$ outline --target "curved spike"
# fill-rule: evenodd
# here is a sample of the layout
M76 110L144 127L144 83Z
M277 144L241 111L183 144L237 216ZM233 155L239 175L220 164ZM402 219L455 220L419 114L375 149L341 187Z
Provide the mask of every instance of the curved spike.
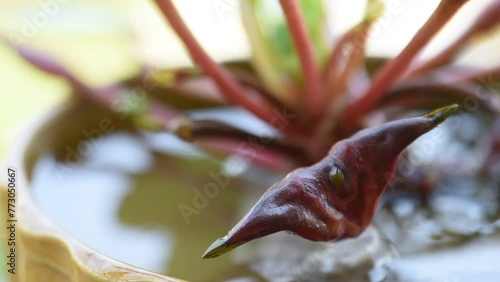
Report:
M358 236L371 221L378 200L393 176L398 156L407 146L420 136L431 130L459 109L459 105L451 105L421 116L390 122L377 128L365 129L350 138L336 143L325 158L312 166L294 170L283 179L272 186L238 224L224 237L217 240L206 251L202 258L214 258L252 240L281 231L286 231L313 241L329 241Z

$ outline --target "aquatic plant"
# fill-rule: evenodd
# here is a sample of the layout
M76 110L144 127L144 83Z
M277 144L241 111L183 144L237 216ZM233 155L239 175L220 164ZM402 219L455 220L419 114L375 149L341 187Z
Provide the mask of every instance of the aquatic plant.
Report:
M196 68L157 70L152 74L147 67L137 76L113 85L94 87L86 85L55 60L44 54L19 46L13 46L26 60L48 73L65 78L72 85L76 99L90 100L131 120L139 127L148 130L170 132L207 150L225 155L238 154L255 164L276 170L293 170L288 176L271 187L249 213L228 234L210 247L203 257L214 257L248 241L282 230L292 232L310 240L321 241L354 237L363 231L372 218L377 201L391 180L400 153L414 140L439 124L459 108L469 110L467 102L474 101L481 112L497 114L498 110L498 89L485 87L483 80L497 80L500 75L500 67L488 69L458 67L451 64L454 58L472 42L490 32L497 26L500 1L493 1L459 37L440 52L427 59L419 59L419 53L467 1L463 0L442 0L429 18L396 57L380 61L366 56L366 45L370 30L384 12L381 1L369 0L362 21L334 39L332 44L324 31L327 20L322 1L280 0L279 4L264 0L244 0L240 3L243 20L252 49L250 61L218 63L208 55L187 27L171 0L155 0L156 5L184 45ZM217 120L192 118L188 110L225 106L245 109L274 129L276 134L272 136L256 136L243 126L238 127ZM148 95L146 99L128 104L132 91L140 86ZM369 129L366 120L375 114L382 116L387 123ZM416 117L407 116L439 108L435 111ZM240 145L254 143L253 151ZM392 122L395 117L406 117Z

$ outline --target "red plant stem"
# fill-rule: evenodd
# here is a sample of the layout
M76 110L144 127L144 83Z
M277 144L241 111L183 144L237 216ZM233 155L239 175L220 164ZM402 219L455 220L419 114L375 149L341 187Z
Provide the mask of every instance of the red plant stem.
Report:
M437 106L443 106L455 103L465 103L464 101L472 100L477 102L477 105L481 112L488 113L496 113L497 111L495 104L493 101L493 95L486 89L479 91L476 85L463 82L457 85L453 84L444 84L442 81L436 82L420 80L413 83L392 88L388 94L380 102L376 109L389 109L394 108L402 112L413 109L431 109Z
M464 81L474 81L486 87L487 86L495 82L495 80L500 80L500 66L490 68L473 72L472 72L468 75L463 75L462 77L456 78L454 81L453 78L450 78L449 83L458 83Z
M341 124L352 123L356 121L365 113L374 107L385 94L387 89L400 77L416 55L452 17L467 0L442 0L431 16L415 35L409 43L396 58L391 60L383 66L381 70L376 74L370 86L360 98L346 108L342 120Z
M490 68L482 69L466 67L448 66L433 70L430 73L431 77L438 79L440 83L447 84L456 84L466 82L474 82L480 84L484 86L490 84L496 80L500 80L500 66ZM416 80L420 78L415 78Z
M247 161L258 166L265 167L274 171L281 172L290 170L291 156L284 154L266 150L255 151L247 147L243 146L241 141L223 138L215 139L207 139L203 138L195 141L195 144L207 150L218 154L231 155L238 155L242 157Z
M243 70L233 69L232 73L234 77L239 83L245 87L250 88L250 90L258 92L260 96L265 97L272 106L276 107L281 108L285 106L285 104L277 98L273 94L262 82L258 77L251 73ZM296 112L295 107L293 107L294 112Z
M254 114L259 118L266 122L270 123L277 118L272 110L264 100L259 101L251 98L245 91L242 86L232 79L228 71L211 59L194 37L180 16L171 0L155 0L155 2L165 17L184 44L193 60L207 75L211 77L220 89L225 98L232 103L242 106Z
M46 73L54 75L62 78L69 82L75 91L73 91L73 95L81 95L87 91L89 87L86 85L76 77L64 66L55 58L45 53L41 52L37 50L28 48L21 45L17 45L10 43L7 39L0 38L0 40L5 41L6 44L16 52L17 52L19 56L35 67L41 70Z
M410 66L404 77L416 76L449 62L456 54L462 50L465 45L472 37L488 31L500 24L500 20L498 16L500 12L500 1L497 0L488 5L469 28L455 41L450 45L432 58L425 61Z
M329 56L326 63L322 74L324 82L325 81L324 85L332 85L327 81L331 80L331 77L337 73L338 69L339 60L341 59L342 55L343 48L352 40L353 34L352 32L347 32L334 44L335 46Z
M344 93L349 81L362 64L363 64L366 44L366 38L372 22L364 22L359 26L345 34L334 50L332 55L337 57L332 63L335 65L325 70L326 88L329 92L328 94L333 101ZM349 47L347 54L343 54L342 50Z
M400 79L405 79L410 77L414 77L429 71L449 62L462 48L468 40L469 36L465 34L459 38L459 39L432 58L424 61L425 62L417 62L413 65L402 75Z
M216 140L220 139L237 141L246 145L250 148L252 146L262 151L271 151L276 153L280 153L294 159L299 160L303 163L305 159L302 148L287 143L276 137L269 136L265 137L257 136L243 130L215 120L193 120L186 117L180 117L174 130L177 135L184 140L190 142L195 142L201 139L210 140Z
M319 71L315 61L311 44L300 8L297 0L279 0L284 13L289 29L290 35L300 63L306 96L307 110L314 116L320 115L323 109L321 86Z
M9 44L22 58L35 67L49 74L61 77L70 83L73 89L73 94L81 98L90 100L97 105L113 110L116 102L120 103L125 98L121 95L128 90L120 85L115 85L104 87L93 87L86 84L73 75L68 69L55 58L41 52L21 46L17 46ZM154 122L159 126L169 130L170 123L174 120L179 118L182 114L176 110L165 105L159 103L153 99L149 99L149 108L140 116ZM128 116L128 113L123 113L124 117Z

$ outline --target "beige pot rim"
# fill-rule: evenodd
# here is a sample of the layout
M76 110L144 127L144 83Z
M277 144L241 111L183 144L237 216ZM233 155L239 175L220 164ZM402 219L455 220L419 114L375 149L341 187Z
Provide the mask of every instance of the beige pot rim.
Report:
M40 154L47 150L44 140L49 137L55 127L63 121L63 116L68 114L75 106L76 102L66 102L35 122L25 128L15 139L15 146L11 146L6 166L16 171L16 190L15 201L16 220L15 244L16 263L15 274L6 273L11 281L21 282L36 281L72 281L76 282L99 281L183 281L178 279L165 276L113 259L90 248L71 236L51 221L36 204L32 196L29 178L34 164ZM7 203L7 183L3 182L0 189L2 203ZM1 215L6 223L7 217L6 210L2 208ZM7 238L11 234L4 230L2 237ZM0 181L6 181L5 177Z

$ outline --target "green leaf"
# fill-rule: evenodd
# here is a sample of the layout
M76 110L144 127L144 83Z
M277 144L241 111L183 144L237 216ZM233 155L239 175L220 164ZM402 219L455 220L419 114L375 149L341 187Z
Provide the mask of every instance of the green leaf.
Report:
M276 0L250 0L241 2L241 9L244 26L248 34L253 51L253 61L255 68L268 88L275 94L277 98L283 101L288 101L292 98L287 95L287 87L300 85L302 81L298 59L292 43L285 18L278 1ZM323 65L327 55L326 41L324 35L325 17L322 0L299 0L299 2L308 33L311 40L316 60L319 66Z

